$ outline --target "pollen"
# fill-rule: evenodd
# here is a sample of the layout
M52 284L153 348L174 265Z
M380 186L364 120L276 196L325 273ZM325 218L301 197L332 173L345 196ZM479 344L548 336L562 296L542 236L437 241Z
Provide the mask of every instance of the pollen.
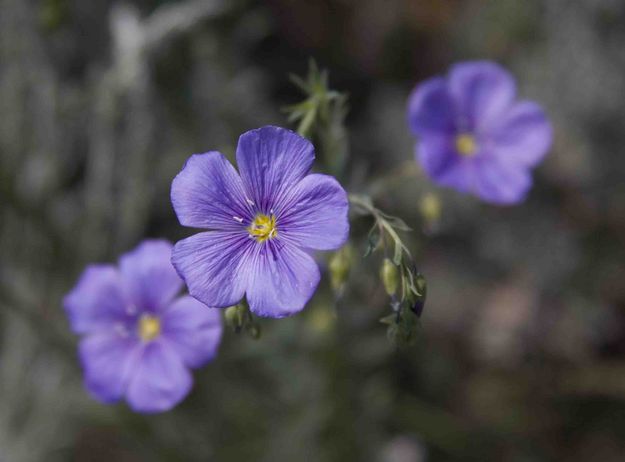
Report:
M255 238L260 243L277 236L276 218L273 214L270 216L258 213L253 221L247 229L251 237Z
M148 314L143 314L139 320L138 327L138 334L142 341L147 342L152 341L160 335L161 331L161 324L159 318Z
M455 141L456 149L459 154L466 157L469 157L474 155L477 149L477 144L474 136L470 134L463 133L456 136Z

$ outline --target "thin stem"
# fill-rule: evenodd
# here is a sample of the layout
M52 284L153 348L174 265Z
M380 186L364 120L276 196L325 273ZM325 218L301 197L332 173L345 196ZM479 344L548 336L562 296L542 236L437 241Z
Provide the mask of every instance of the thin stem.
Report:
M416 177L420 176L420 171L415 161L413 160L408 160L403 162L389 172L373 180L369 189L371 197L376 197L381 191L385 190L388 185L396 183L398 179L405 178Z

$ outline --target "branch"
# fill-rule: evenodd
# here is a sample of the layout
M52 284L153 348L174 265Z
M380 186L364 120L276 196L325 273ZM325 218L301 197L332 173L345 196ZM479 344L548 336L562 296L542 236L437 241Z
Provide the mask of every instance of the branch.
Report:
M180 34L187 33L199 24L207 19L215 17L226 11L226 2L222 0L191 0L183 3L164 5L153 12L149 17L144 20L144 32L145 36L144 47L147 52L151 52L164 42L168 41Z

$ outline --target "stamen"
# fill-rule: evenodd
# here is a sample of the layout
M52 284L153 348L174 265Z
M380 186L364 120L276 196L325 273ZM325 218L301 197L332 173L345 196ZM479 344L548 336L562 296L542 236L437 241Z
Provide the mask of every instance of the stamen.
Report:
M161 331L161 324L159 318L155 316L148 314L143 314L139 320L138 327L138 334L142 341L147 342L152 341L160 335Z
M468 157L472 156L476 153L477 149L477 143L474 136L470 134L466 133L462 133L457 135L455 140L456 150L460 155Z
M277 232L276 219L275 215L268 216L263 214L257 214L254 220L247 229L251 237L255 238L258 242L262 243L268 239L271 239L277 236Z

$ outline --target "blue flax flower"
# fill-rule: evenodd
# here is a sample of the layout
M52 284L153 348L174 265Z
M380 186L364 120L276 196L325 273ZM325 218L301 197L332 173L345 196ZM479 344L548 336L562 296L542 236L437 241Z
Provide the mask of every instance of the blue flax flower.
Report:
M536 103L528 101L515 101L516 88L514 80L508 72L493 62L468 62L454 65L447 76L432 78L418 85L409 100L408 119L411 129L419 138L416 155L426 173L438 184L476 195L485 201L498 204L512 204L523 201L532 183L531 168L539 163L550 148L552 140L552 128L543 111Z
M176 297L183 284L170 262L172 246L168 241L148 240L121 257L118 268L113 265L92 265L86 268L75 287L64 299L64 305L74 332L83 335L79 349L87 390L102 402L111 403L124 397L133 410L147 413L164 411L173 407L186 396L192 386L192 376L187 368L197 368L215 357L222 333L221 317L218 310L209 308L190 296Z
M320 174L309 174L314 158L314 149L309 141L286 129L268 126L244 133L239 139L236 154L239 174L220 152L214 151L191 156L172 184L171 199L181 225L209 230L179 241L174 247L172 262L188 286L190 294L210 306L226 307L237 304L246 294L251 311L260 316L279 318L290 315L302 309L314 292L320 279L319 269L309 251L337 249L345 243L349 232L347 195L335 178Z

